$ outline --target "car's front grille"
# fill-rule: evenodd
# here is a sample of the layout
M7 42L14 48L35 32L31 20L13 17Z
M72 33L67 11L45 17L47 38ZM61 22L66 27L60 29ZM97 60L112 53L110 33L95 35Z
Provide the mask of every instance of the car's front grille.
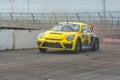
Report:
M63 39L57 39L45 38L47 40L52 40L61 41Z
M64 44L65 48L72 48L72 44Z
M61 48L63 47L59 44L61 43L48 43L46 42L42 44L43 47L47 47L54 48Z

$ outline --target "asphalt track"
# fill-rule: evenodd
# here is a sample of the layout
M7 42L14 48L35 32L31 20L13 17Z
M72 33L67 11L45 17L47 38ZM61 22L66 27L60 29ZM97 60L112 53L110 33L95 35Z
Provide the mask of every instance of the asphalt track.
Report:
M0 80L120 80L120 45L118 44L100 44L100 49L98 52L94 52L89 50L85 50L78 54L75 54L69 51L49 51L46 53L40 53L38 49L20 50L2 51L0 51Z

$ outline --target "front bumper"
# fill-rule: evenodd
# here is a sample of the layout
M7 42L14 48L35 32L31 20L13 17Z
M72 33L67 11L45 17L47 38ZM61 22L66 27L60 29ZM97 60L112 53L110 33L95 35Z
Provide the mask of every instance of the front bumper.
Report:
M37 41L37 48L43 48L47 49L60 50L74 50L74 48L73 41L60 41L50 40L40 39L38 40Z

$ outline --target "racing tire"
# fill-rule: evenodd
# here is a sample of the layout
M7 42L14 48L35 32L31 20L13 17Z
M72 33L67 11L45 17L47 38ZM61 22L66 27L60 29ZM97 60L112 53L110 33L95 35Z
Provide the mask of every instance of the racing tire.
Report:
M39 50L41 53L45 53L47 50L48 49L39 48Z
M76 41L75 50L74 52L76 53L80 53L81 51L81 44L79 39Z
M99 41L100 40L96 39L93 44L92 49L92 51L98 51L99 49Z

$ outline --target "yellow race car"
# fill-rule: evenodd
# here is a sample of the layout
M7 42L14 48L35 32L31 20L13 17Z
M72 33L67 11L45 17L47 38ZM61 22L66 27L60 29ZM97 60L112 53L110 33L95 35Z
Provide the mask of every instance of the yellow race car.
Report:
M87 48L88 48L94 51L98 51L99 49L99 40L98 36L95 35L92 31L92 27L89 25L84 23L74 22L59 22L59 23L55 25L52 29L45 32L40 33L37 38L37 48L39 48L40 52L44 52L43 53L47 51L48 49L57 50L70 50L76 53L78 53L82 51L82 49Z

